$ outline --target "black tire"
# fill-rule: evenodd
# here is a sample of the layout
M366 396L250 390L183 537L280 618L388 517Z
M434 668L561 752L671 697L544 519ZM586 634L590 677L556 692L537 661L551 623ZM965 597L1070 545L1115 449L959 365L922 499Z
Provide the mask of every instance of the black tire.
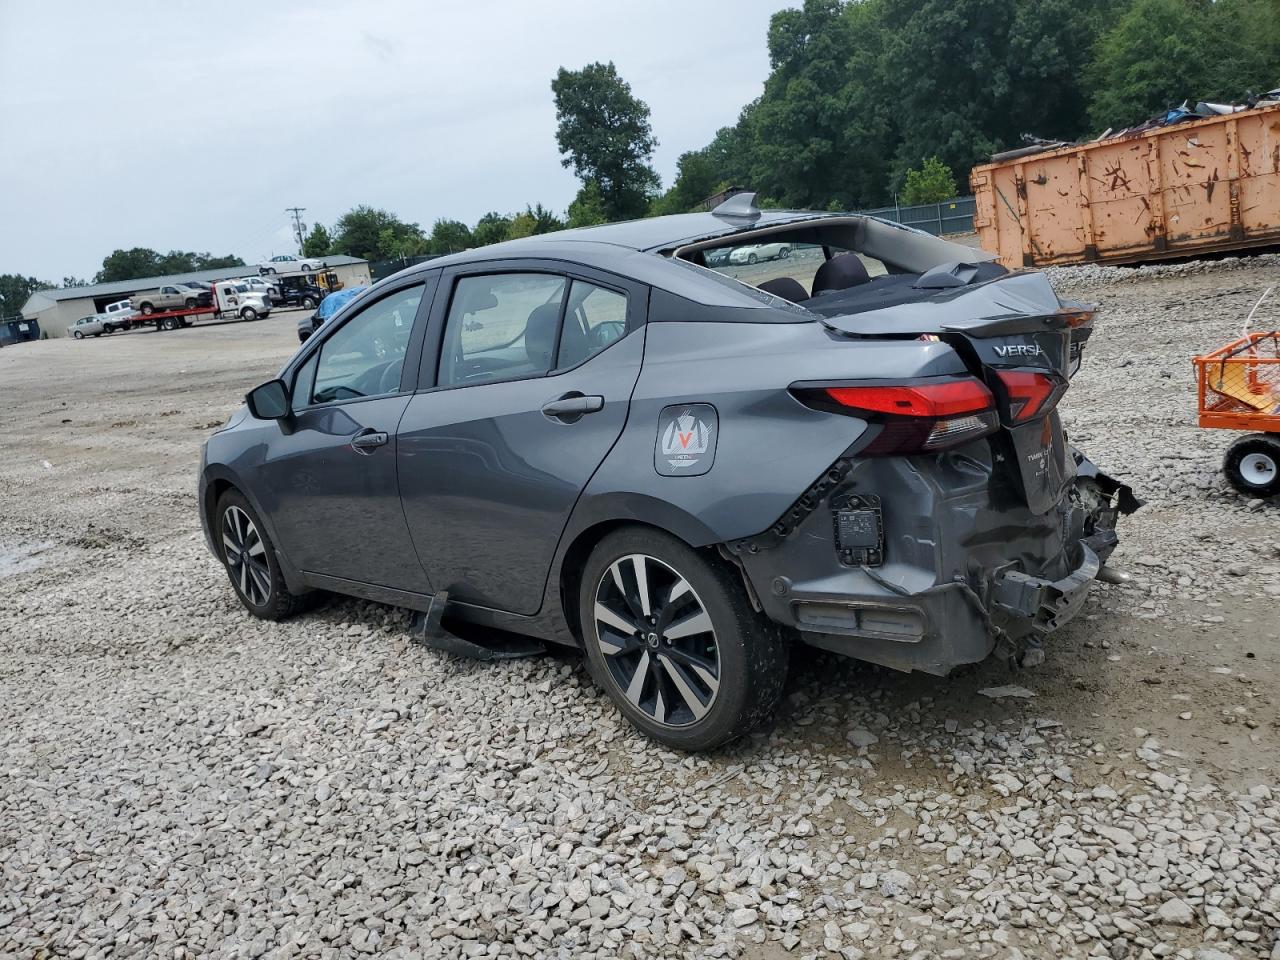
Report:
M189 310L193 309L197 306L197 302L195 298L186 298L185 302L185 308Z
M149 303L142 303L139 308L140 312L145 316L151 315L154 311L153 305Z
M790 256L791 252L791 248L787 247L782 247L778 254L778 259L786 259Z
M1265 498L1280 495L1280 436L1259 433L1249 435L1238 440L1229 448L1225 457L1223 470L1231 486L1242 494L1256 498Z
M253 307L245 307L240 311L240 316L243 321L249 322L258 319L258 313Z
M103 332L109 334L113 333L115 329L112 325L108 324L104 324Z
M101 332L97 332L93 334L94 338L99 337L103 334Z
M73 338L80 340L84 339L84 335L82 331L77 330L73 332Z
M745 735L771 716L783 692L789 657L788 645L779 628L752 608L738 573L716 556L701 554L668 534L648 528L630 527L611 532L595 547L584 566L578 603L583 645L591 675L635 726L653 739L676 749L695 751L714 748ZM623 611L620 621L643 628L629 635L597 618L597 599L612 612ZM652 619L644 620L635 557L642 557ZM709 630L689 630L673 641L665 632L696 620L710 622ZM631 699L622 683L629 674L635 693ZM715 668L694 674L692 662ZM636 676L647 670L638 687ZM715 677L714 689L704 678ZM605 645L616 648L606 655ZM688 589L676 590L682 581Z
M276 275L276 269L269 267L265 269L264 273L268 275Z
M281 573L273 545L259 517L239 490L229 489L219 498L214 515L214 540L236 596L253 616L267 620L283 620L300 612L310 605L314 595L309 593L300 595L290 592ZM232 511L237 511L251 523L254 536L247 536ZM252 552L259 542L262 548L260 555L247 558L250 566L246 567L243 554ZM237 548L237 557L229 558L228 553Z
M306 309L313 309L317 306L315 299L310 296L304 296L301 302L301 306Z
M758 255L754 252L748 254L747 260L748 264L756 264L758 261Z

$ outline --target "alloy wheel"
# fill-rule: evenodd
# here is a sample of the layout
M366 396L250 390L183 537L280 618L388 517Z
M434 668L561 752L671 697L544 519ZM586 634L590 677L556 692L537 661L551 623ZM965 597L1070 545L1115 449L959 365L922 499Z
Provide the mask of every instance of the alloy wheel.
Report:
M265 544L254 523L245 511L236 506L229 506L223 514L222 537L225 561L233 580L243 597L255 606L265 606L271 595L271 574L267 562Z
M645 554L631 554L618 559L604 572L596 590L594 602L594 635L613 682L632 705L660 725L671 727L687 726L701 720L713 706L720 687L720 652L710 615L690 583L670 565Z

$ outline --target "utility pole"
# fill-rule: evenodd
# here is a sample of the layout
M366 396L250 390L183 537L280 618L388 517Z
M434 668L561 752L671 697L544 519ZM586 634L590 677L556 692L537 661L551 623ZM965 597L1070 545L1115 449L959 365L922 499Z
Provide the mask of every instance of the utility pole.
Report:
M294 221L294 231L297 242L299 256L302 254L302 250L306 225L301 219L301 214L307 208L293 207L291 208L286 208L286 212L292 213Z

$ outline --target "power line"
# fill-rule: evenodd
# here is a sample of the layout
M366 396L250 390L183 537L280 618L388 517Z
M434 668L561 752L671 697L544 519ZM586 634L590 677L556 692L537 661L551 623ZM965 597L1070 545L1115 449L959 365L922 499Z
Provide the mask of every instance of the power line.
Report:
M285 212L292 213L294 221L294 231L297 242L299 255L301 254L304 240L304 236L306 225L301 219L301 214L307 208L295 207L285 208Z

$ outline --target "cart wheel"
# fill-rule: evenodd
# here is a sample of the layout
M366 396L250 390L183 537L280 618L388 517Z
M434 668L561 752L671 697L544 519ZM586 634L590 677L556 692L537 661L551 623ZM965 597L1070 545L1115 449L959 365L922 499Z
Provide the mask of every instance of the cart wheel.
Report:
M1280 494L1280 437L1260 433L1250 435L1238 440L1229 448L1224 461L1224 472L1229 482L1237 491L1253 497L1264 498Z

